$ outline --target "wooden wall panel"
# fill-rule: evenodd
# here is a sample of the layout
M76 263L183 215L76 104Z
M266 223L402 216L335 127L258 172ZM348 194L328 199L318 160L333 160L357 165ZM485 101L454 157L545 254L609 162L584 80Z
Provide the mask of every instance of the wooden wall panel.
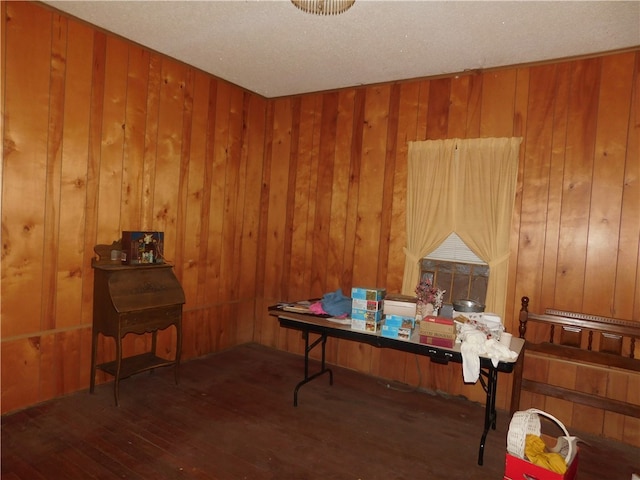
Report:
M519 296L526 295L539 299L542 282L542 273L538 267L543 264L545 252L545 231L539 227L547 221L547 209L539 207L547 204L549 196L549 183L551 164L551 140L553 136L553 111L555 98L556 66L550 65L531 69L530 81L532 86L530 92L539 100L529 107L528 115L529 121L525 136L527 140L525 147L521 149L523 156L519 173L522 177L520 220L518 269L519 273Z
M191 133L189 140L188 182L187 186L183 238L184 236L182 275L182 286L185 292L186 302L185 308L190 308L203 300L198 298L198 289L201 241L203 224L202 215L204 192L205 166L207 136L194 134L194 132L207 132L207 119L209 96L209 80L206 75L196 72L194 75L192 97Z
M472 76L466 75L461 76L456 76L451 79L451 83L450 100L451 104L449 109L448 128L447 135L451 138L464 138L468 135L466 134L467 126L467 117L469 109L469 100L471 81Z
M292 118L296 125L292 130L292 156L291 161L295 163L295 168L291 168L290 177L294 182L293 196L292 215L291 242L289 255L289 264L284 264L289 270L289 282L288 287L291 298L304 298L311 289L311 257L313 253L313 220L315 212L317 181L317 150L314 148L319 137L319 114L322 98L318 95L311 95L300 99L300 107Z
M319 212L321 197L318 191L322 175L321 169L323 164L320 150L322 130L322 114L325 95L308 95L302 98L301 119L299 131L299 154L302 158L303 171L298 170L299 177L296 181L296 191L298 191L297 184L298 179L302 181L301 187L309 189L306 198L299 199L307 205L300 209L300 215L306 215L305 219L300 218L307 226L306 237L299 242L292 237L292 251L296 251L296 246L300 243L302 247L298 252L298 265L300 269L298 275L300 281L296 295L300 295L300 291L311 292L311 296L315 297L322 294L321 286L313 280L320 276L320 267L314 259L314 255L323 255L321 244L324 239L315 237L321 233L316 229L322 224L317 224L315 219L322 223L321 212ZM314 282L318 290L314 294ZM292 266L295 258L292 254ZM299 223L294 220L294 226ZM296 201L296 206L300 205Z
M5 100L5 86L6 56L6 36L5 19L8 18L6 8L5 2L0 2L0 18L2 22L2 28L0 28L0 103L4 110ZM0 130L3 135L3 141L0 145L0 154L3 160L0 164L0 178L2 177L5 151L4 139L5 125L5 117L4 112L0 117ZM0 210L2 206L2 195L0 195ZM2 252L4 256L4 249Z
M385 152L388 124L388 113L391 90L389 86L366 88L366 98L364 108L364 127L362 139L362 153L359 179L355 253L353 267L353 276L354 286L375 287L383 287L382 283L383 279L377 278L378 264L381 260L378 255L381 231L382 204L385 169Z
M425 139L443 139L448 137L448 125L450 105L451 89L451 78L443 78L429 81L429 90L426 131L426 135Z
M321 122L318 126L318 175L315 189L316 207L314 218L311 253L310 288L311 295L317 297L322 295L327 284L327 276L328 258L330 254L329 245L332 209L331 208L333 191L336 136L338 108L338 93L330 93L322 96L322 103Z
M243 127L243 92L235 88L230 91L229 122L225 168L224 185L225 189L223 218L225 219L221 255L221 298L225 299L238 300L238 284L240 276L240 271L238 267L240 235L243 215L242 204L241 200L246 193L241 176L242 159L241 154Z
M220 278L222 238L224 219L224 202L226 150L228 135L229 115L228 110L230 103L229 92L232 87L225 82L217 82L216 95L216 105L214 122L210 127L210 139L211 146L210 155L207 160L211 167L211 182L209 186L209 222L207 256L207 271L205 295L209 302L217 303L220 297Z
M128 45L125 41L109 36L106 41L106 45L103 98L95 99L102 103L101 129L98 177L97 212L97 243L109 244L120 237L120 211L123 176L124 125L126 125L126 94L128 63Z
M389 228L389 246L388 250L389 264L394 265L404 265L405 260L404 249L406 245L406 204L407 170L406 165L409 139L416 138L417 122L417 114L420 90L420 83L413 82L399 85L397 113L397 125L395 129L393 172L394 181L391 190L392 194L391 221ZM403 274L403 269L386 268L385 286L392 292L400 292L402 288Z
M60 205L74 205L76 208L60 208L59 215L57 262L56 301L55 323L58 328L66 328L88 321L88 316L83 315L82 288L85 277L83 268L85 217L85 207L87 195L87 166L90 110L93 45L93 32L89 27L73 22L69 22L67 39L72 38L73 42L67 42L66 57L66 75L64 99L64 116L62 132L62 155L60 197Z
M83 388L84 384L80 382L80 369L86 365L78 361L81 347L81 330L76 329L57 332L53 335L43 336L40 348L41 375L40 388L40 399L45 400L63 394L67 394Z
M292 100L281 99L273 102L272 127L270 138L272 150L266 152L269 159L264 175L267 181L263 193L268 199L267 208L263 211L268 217L262 220L265 224L264 233L265 233L263 254L258 263L263 265L264 273L262 277L263 295L267 305L282 300L286 301L293 300L289 295L288 284L282 279L288 279L288 269L283 268L291 252L285 253L285 247L290 246L290 224L292 215L288 215L288 205L292 205L293 189L288 188L290 184L290 177L295 171L295 167L290 167L290 161L292 141L291 128L294 110L290 107ZM262 313L264 321L256 325L256 337L260 342L270 346L276 346L279 330L276 322L269 322L266 313Z
M627 133L631 103L630 104L634 60L633 55L629 54L623 58L603 58L602 63L602 71L608 73L601 77L600 84L599 101L597 107L593 177L587 239L588 243L585 271L585 291L590 292L598 291L598 295L585 295L583 309L596 315L615 316L614 305L614 293L616 264L610 261L607 252L615 251L619 243L620 222L623 192Z
M40 336L24 337L18 337L7 341L3 334L3 341L0 353L2 381L2 412L12 411L41 401L40 392L40 384L41 380L40 369L41 364L40 357Z
M481 104L480 127L480 137L507 137L514 136L513 130L515 118L514 108L517 73L517 69L510 69L491 72L489 72L483 76Z
M242 144L243 170L242 180L243 184L242 208L241 239L236 268L240 280L238 290L239 311L237 319L237 341L241 343L253 341L255 337L256 307L263 305L255 299L258 294L262 295L262 290L258 288L259 283L259 272L263 270L258 264L260 250L261 226L263 172L265 152L265 128L268 103L259 97L245 93L243 120L245 127ZM260 308L259 319L264 312L264 308Z
M386 286L387 289L393 287L387 282L388 272L388 259L390 255L390 245L392 226L396 223L393 216L394 200L397 198L394 193L394 185L397 184L395 175L398 170L396 167L397 153L397 146L396 141L398 136L400 97L401 92L400 85L392 85L390 94L386 144L385 151L385 164L380 229L380 240L381 248L379 252L379 257L386 260L378 262L377 283Z
M355 92L352 120L352 132L349 161L350 161L349 182L347 193L347 222L344 234L344 245L343 272L340 285L349 292L349 285L354 286L355 262L356 243L358 239L356 232L359 220L358 209L360 194L360 181L362 166L361 159L363 152L363 135L365 124L365 109L366 89L360 89Z
M330 206L328 230L328 239L327 254L325 258L326 265L325 288L329 291L334 291L338 288L344 288L345 282L345 256L347 232L351 225L355 224L354 211L349 209L349 204L351 181L353 130L353 123L355 103L355 92L351 90L338 92L335 126L335 149L333 153L332 182L328 187Z
M160 114L160 96L162 81L163 58L159 55L152 53L149 58L149 65L147 81L146 107L145 112L146 116L144 132L145 136L144 150L142 167L140 173L142 182L140 204L140 221L141 229L148 230L153 229L153 211L155 186L155 167L158 148L158 138Z
M549 305L554 303L557 280L556 271L558 260L558 254L560 231L560 217L562 208L565 148L568 124L568 102L571 85L570 79L571 71L571 64L558 64L555 76L555 96L553 110L548 113L553 119L550 166L548 178L548 198L546 202L546 212L544 257L542 269L539 273L541 277L540 295L528 294L522 289L522 294L531 295L532 298L537 298L538 305ZM535 204L536 200L530 199ZM527 145L531 144L527 139Z
M410 135L411 140L417 140L426 139L427 123L429 107L429 99L431 83L431 80L424 80L417 83L418 91L416 119L416 130L415 135Z
M129 45L128 52L128 68L127 75L123 157L122 176L122 199L120 205L120 225L122 230L136 231L140 229L142 224L142 215L143 183L142 172L136 167L144 157L145 147L146 113L147 101L147 88L149 81L150 52L134 45Z
M91 269L91 260L94 255L93 249L97 242L97 218L96 214L98 202L100 154L102 129L102 120L105 76L104 69L106 50L106 35L93 31L93 47L90 106L89 110L89 130L87 140L88 148L86 172L86 198L84 206L84 216L85 222L82 240L83 244L82 252L83 256L82 272L85 279L82 284L82 305L83 325L90 325L92 321L93 289L93 275Z
M479 71L447 78L413 80L270 100L257 96L200 71L66 17L34 2L3 2L3 37L2 292L2 412L87 387L93 279L91 264L94 244L114 241L123 229L164 229L170 258L186 292L183 351L185 360L250 340L299 354L303 349L299 334L281 329L265 308L276 301L314 297L341 287L346 293L355 285L383 285L391 292L400 290L404 263L407 142L424 139L523 136L512 236L506 326L513 328L522 295L530 295L532 312L549 307L582 310L639 321L640 157L640 50L535 66ZM328 361L407 384L482 401L482 388L462 384L460 365L442 367L416 357L333 339L328 346ZM520 407L537 406L566 417L569 425L583 426L589 417L601 419L600 433L640 446L639 420L583 409L565 401L525 394ZM630 375L604 377L575 370L560 371L535 358L525 365L525 374L563 383L582 382L618 398L637 399L638 379ZM138 352L148 347L148 336L126 339L126 352ZM498 408L506 408L510 381L500 380ZM113 340L100 339L100 359L113 356ZM161 335L162 353L171 353L175 332Z
M187 222L187 204L189 192L189 163L191 152L191 146L193 107L195 72L190 69L186 69L184 78L183 95L182 126L180 146L180 160L176 211L175 240L175 249L174 254L176 258L184 259L186 238L185 233ZM184 263L174 264L176 275L184 280Z
M599 59L580 60L576 63L571 76L571 85L568 101L568 121L563 174L562 205L556 274L557 278L554 303L560 310L581 311L584 300L585 257L587 252L588 217L591 193L597 107L597 94L600 77Z
M640 162L634 160L640 158L640 55L635 53L633 63L632 86L626 146L620 226L620 238L618 247L617 266L615 282L614 310L617 317L640 319L640 256L635 245L640 237ZM624 285L635 286L635 288L628 288Z
M49 105L47 138L45 194L44 242L42 257L43 266L42 303L42 330L48 330L54 328L56 323L56 308L55 304L57 285L57 253L60 247L59 242L59 219L60 192L62 161L62 137L64 102L64 79L66 75L66 64L67 20L59 15L53 14L51 25L52 34L51 43L50 80L50 98L54 99Z
M3 337L39 331L42 325L43 289L44 274L42 270L44 241L49 104L48 97L50 85L51 65L52 14L33 5L20 5L8 2L6 9L10 26L5 32L7 44L4 75L6 92L4 108L5 119L2 198L2 323L1 328Z

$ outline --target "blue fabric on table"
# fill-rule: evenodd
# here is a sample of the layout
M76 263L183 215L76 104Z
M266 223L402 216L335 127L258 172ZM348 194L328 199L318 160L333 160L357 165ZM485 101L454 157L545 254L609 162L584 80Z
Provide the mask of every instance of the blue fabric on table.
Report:
M352 304L352 299L344 295L343 294L340 288L335 291L324 294L321 302L323 310L329 314L336 317L343 316L348 316L351 314Z

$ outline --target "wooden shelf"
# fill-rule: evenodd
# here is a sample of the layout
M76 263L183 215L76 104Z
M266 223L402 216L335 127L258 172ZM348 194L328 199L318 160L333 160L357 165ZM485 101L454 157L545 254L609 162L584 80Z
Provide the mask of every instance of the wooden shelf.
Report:
M169 360L156 356L151 352L150 352L121 359L121 364L120 379L126 378L135 374L161 367L168 366L172 366L176 364L176 360ZM96 366L101 370L115 377L117 365L116 361L113 361Z

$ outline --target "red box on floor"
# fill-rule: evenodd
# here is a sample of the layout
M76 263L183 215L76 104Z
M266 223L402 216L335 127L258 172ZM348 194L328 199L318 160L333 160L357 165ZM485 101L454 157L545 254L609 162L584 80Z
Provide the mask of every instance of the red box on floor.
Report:
M525 479L546 480L574 480L577 474L579 450L563 475L533 464L527 460L521 459L509 453L506 454L505 471L503 480L521 480Z

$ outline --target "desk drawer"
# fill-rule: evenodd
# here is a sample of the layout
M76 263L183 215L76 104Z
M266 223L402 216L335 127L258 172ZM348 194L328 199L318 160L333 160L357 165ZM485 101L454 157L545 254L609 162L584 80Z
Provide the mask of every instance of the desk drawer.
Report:
M182 315L182 306L180 305L165 307L132 312L121 313L120 318L120 324L121 332L129 332L140 333L157 329L162 329L174 324L178 324Z

